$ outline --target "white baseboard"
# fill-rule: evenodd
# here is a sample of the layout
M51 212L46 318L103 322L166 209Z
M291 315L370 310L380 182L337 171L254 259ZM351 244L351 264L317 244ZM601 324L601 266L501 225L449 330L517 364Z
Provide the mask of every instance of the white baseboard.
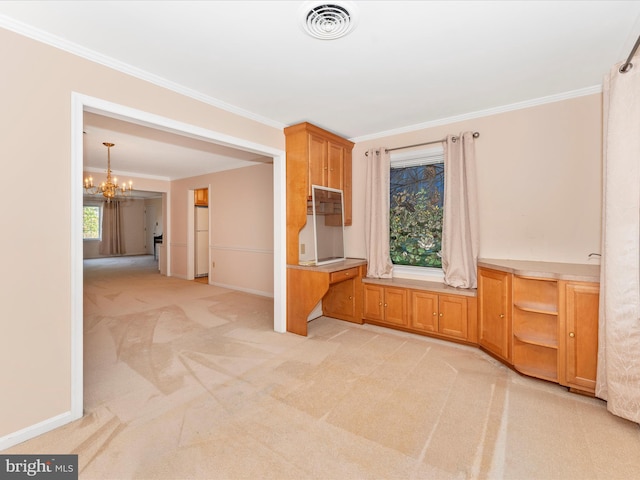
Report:
M13 446L38 436L67 424L77 419L73 417L71 410L33 425L12 433L0 438L0 452Z
M238 287L233 285L229 285L217 282L209 283L212 285L233 290L240 291L265 297L274 298L274 292L265 292L257 290Z

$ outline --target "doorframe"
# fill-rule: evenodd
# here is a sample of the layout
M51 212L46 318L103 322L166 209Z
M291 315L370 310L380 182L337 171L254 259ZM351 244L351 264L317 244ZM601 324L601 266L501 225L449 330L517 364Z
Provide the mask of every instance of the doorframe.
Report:
M273 158L274 260L274 331L281 333L286 332L286 157L285 151L224 134L80 93L71 92L71 101L71 274L71 417L68 422L81 418L83 414L83 254L82 231L82 215L83 197L82 193L83 167L83 113L86 111L158 129L185 135ZM171 250L171 231L170 192L166 193L167 206L165 223L167 231L165 235L167 276L171 276L170 254Z

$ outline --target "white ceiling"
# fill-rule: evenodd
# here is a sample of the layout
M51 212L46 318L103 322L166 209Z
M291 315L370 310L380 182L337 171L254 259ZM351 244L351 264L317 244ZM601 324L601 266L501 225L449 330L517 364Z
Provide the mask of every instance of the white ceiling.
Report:
M562 97L597 91L611 66L627 57L640 32L640 1L327 1L323 3L341 3L353 10L357 24L351 33L338 40L317 40L304 33L300 26L302 15L313 1L69 1L0 1L0 25L36 38L167 87L279 128L306 120L356 141L547 98ZM112 151L114 170L137 171L141 160L132 151L147 152L144 161L157 167L154 174L173 178L186 176L175 163L173 149L186 148L206 163L207 146L187 147L175 139L157 141L150 132L125 131L113 122L93 118L86 126L89 153L89 166L99 155L103 140L118 144ZM186 169L190 153L180 164ZM122 136L105 138L112 132Z

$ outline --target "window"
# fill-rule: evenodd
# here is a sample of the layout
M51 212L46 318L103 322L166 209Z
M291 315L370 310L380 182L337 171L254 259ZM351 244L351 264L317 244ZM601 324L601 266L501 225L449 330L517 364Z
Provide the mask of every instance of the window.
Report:
M444 164L443 151L441 147L424 151L392 156L391 161L390 186L390 253L393 264L398 266L442 268L440 252L442 235L444 184Z
M83 239L101 240L101 206L83 206Z

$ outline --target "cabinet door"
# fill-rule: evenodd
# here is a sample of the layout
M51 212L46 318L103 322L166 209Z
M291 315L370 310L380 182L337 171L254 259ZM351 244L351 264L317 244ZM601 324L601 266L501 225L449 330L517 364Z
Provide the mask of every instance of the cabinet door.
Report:
M355 321L355 280L351 279L336 283L331 285L327 293L323 298L322 302L324 313L327 316L344 320Z
M509 362L511 361L509 348L511 333L510 329L511 323L511 274L494 270L479 268L478 274L479 330L479 344L488 351Z
M327 149L328 141L323 137L309 133L308 136L308 156L309 190L308 195L311 196L311 191L312 185L328 186L328 166Z
M343 168L345 153L345 147L331 142L330 140L328 143L327 178L327 187L338 189L343 189Z
M567 283L566 288L566 380L568 385L577 389L595 392L595 387L597 364L598 335L599 297L599 284L589 283Z
M468 332L467 302L466 298L458 297L454 296L440 295L438 305L439 314L438 327L439 333L450 336L467 340Z
M407 315L407 290L403 288L396 288L388 287L384 289L384 321L393 325L406 326L408 322Z
M416 329L423 331L437 333L438 331L438 296L434 294L418 291L411 291L410 296L410 327Z
M352 225L352 153L349 149L345 148L342 168L343 186L342 184L344 203L344 225L348 226Z
M366 284L363 287L363 318L375 321L384 321L384 288L381 286Z

